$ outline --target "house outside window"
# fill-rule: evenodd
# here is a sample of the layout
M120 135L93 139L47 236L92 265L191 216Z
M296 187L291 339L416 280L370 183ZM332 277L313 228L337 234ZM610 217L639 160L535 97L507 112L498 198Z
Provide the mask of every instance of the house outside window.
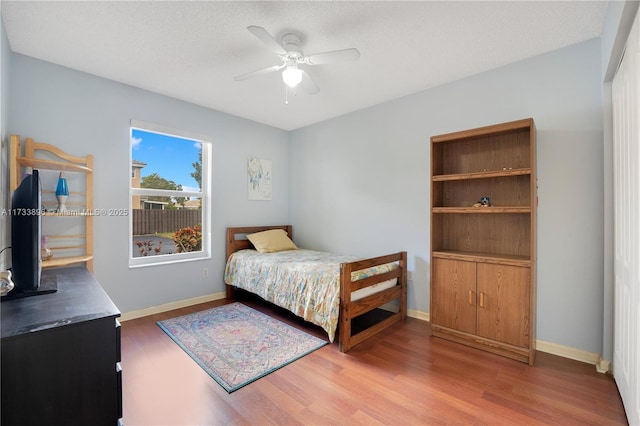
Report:
M209 137L182 130L171 129L158 125L132 120L130 131L130 222L129 233L131 242L129 260L129 267L144 266L210 258L211 254L209 209L211 196L211 141Z

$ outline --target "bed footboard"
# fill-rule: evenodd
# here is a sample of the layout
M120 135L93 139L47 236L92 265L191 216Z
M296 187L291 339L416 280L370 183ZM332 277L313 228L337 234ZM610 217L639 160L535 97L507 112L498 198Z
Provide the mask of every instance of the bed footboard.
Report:
M346 352L369 337L385 329L395 323L406 318L407 306L407 252L400 252L393 254L341 264L340 271L340 314L338 334L340 350ZM399 310L385 319L357 333L352 335L352 320L357 317L392 301L396 301L399 305ZM398 261L399 267L394 270L352 282L352 272ZM396 278L396 285L387 289L356 300L352 300L352 293L358 290L387 281Z

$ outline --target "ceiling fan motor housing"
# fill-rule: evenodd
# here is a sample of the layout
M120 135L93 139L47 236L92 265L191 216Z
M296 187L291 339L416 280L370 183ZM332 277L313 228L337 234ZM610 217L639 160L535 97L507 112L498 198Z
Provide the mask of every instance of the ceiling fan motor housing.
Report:
M291 33L286 33L282 38L282 46L287 52L286 58L291 60L295 60L298 62L302 62L304 55L302 50L300 46L301 44L301 38L297 34Z

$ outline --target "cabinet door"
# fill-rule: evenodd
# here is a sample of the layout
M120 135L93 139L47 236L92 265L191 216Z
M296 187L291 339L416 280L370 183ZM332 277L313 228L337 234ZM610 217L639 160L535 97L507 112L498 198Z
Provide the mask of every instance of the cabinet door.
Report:
M441 326L473 334L476 332L476 263L472 262L435 258L433 260L431 314L431 322Z
M478 264L477 274L478 312L477 335L521 347L529 347L530 321L530 269L525 267L519 267L494 264Z

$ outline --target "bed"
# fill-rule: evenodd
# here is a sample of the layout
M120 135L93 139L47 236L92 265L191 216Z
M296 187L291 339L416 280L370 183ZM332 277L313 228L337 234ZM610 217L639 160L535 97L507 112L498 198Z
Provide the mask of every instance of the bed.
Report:
M267 301L286 309L303 318L323 328L332 342L337 335L340 351L344 352L395 323L406 318L407 252L401 252L365 259L301 249L280 251L273 253L259 253L245 236L262 232L281 229L292 239L292 225L277 226L227 227L225 282L227 286L227 298L234 299L237 288L256 294ZM371 316L374 311L378 314L375 321L361 321L367 316Z

